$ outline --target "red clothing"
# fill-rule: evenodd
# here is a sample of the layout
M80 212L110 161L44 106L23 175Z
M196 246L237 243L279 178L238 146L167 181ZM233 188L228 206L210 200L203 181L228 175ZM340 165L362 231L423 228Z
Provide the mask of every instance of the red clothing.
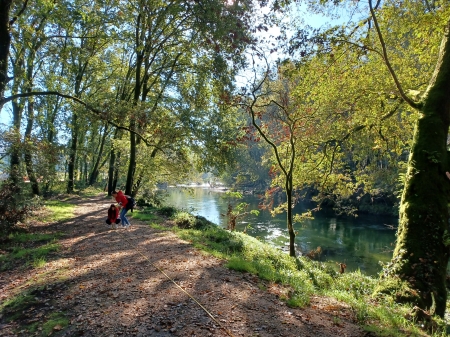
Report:
M115 199L122 207L126 208L128 201L126 197L123 193L122 191L118 191L117 196L116 194Z
M116 207L113 209L110 207L108 210L108 219L109 219L111 223L115 223L117 218L119 218L119 211L118 207Z

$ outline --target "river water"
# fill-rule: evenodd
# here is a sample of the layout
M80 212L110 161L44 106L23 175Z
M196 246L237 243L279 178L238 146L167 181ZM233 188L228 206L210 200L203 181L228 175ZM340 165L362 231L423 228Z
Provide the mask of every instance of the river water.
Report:
M347 267L346 271L360 270L366 275L376 275L381 269L379 262L388 262L391 258L394 246L397 223L397 219L392 217L371 216L347 217L337 217L333 215L315 214L315 220L309 220L304 223L295 225L295 230L299 232L296 237L297 250L305 254L320 247L321 253L318 259L331 265L338 271L337 263L345 263ZM192 188L169 188L165 203L201 216L223 227L227 227L227 218L221 215L227 212L228 201L224 193L204 187L196 187ZM259 215L249 215L239 219L236 229L240 231L246 230L247 234L260 238L286 251L289 242L286 223L286 215L282 214L272 217L268 211L260 211ZM246 195L238 202L245 202L250 204L249 209L258 209L259 197L251 195ZM293 212L302 212L302 204L296 206Z

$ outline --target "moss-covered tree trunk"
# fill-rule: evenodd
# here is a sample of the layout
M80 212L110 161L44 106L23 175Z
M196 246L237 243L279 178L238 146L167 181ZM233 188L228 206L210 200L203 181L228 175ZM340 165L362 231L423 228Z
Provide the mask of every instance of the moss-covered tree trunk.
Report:
M388 291L394 289L399 280L406 282L408 287L396 292L399 301L410 301L425 310L430 309L440 316L444 316L447 296L446 283L446 273L449 256L449 218L448 199L450 187L450 180L446 177L445 172L450 170L448 163L447 141L450 115L450 61L449 24L442 42L439 58L436 69L427 91L419 107L421 114L416 126L400 208L400 220L397 241L392 260L385 271L385 280L379 287L378 291Z

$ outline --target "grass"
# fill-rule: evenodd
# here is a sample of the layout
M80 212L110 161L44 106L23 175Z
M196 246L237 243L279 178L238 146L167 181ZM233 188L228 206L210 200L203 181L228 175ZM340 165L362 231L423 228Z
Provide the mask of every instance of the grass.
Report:
M23 267L29 265L33 266L35 268L40 268L45 265L47 256L52 252L56 252L59 248L59 244L55 241L60 234L19 233L15 233L8 236L8 241L0 246L0 248L4 253L0 255L0 271L3 271L11 269L18 265L18 266Z
M156 221L160 220L160 215L159 217L156 213L157 208L146 208L143 210L135 210L131 213L128 213L128 215L131 215L133 219L135 219L143 221Z
M58 250L59 246L56 241L62 233L39 233L17 232L9 235L7 240L3 241L0 247L0 271L8 270L18 266L22 267L29 266L36 268L41 268L45 265L49 254ZM44 216L43 220L49 222L60 221L69 219L73 217L74 206L65 202L57 201L46 201L46 208L50 211Z
M31 333L35 333L40 330L39 336L48 336L54 332L62 330L69 325L69 320L65 314L61 312L52 312L46 315L39 321L26 325L22 325L19 321L25 318L27 312L36 308L38 308L43 305L36 296L39 296L40 292L45 290L45 286L41 286L27 292L21 293L6 301L0 305L0 311L5 317L6 321L10 322L13 321L19 322L19 326Z
M50 241L56 238L55 234L51 234L31 233L27 233L23 232L21 233L17 232L19 233L13 233L8 236L8 239L12 242L18 243L33 242L41 242Z
M105 193L103 189L99 187L92 186L88 186L88 187L81 189L76 193L82 197L93 197L103 193Z
M45 202L45 207L49 210L49 214L45 215L42 220L45 222L55 222L64 221L73 218L74 214L75 205L70 204L66 202L57 200L49 200Z
M41 298L47 298L49 290L46 285L62 282L68 277L67 268L62 267L57 270L40 270L36 275L21 286L14 289L10 298L0 303L0 312L3 320L10 322L15 321L20 329L25 329L28 333L38 336L48 336L67 327L70 322L65 314L60 312L46 312L38 322L27 323L26 315L35 310L42 310L44 303ZM0 250L0 270L12 269L35 268L43 268L53 253L59 250L60 246L57 241L62 233L33 233L21 231L9 235L1 241ZM63 221L73 217L74 206L62 201L46 201L47 213L43 220L49 222Z
M6 320L11 321L15 320L23 316L25 310L38 303L35 297L31 292L26 294L20 294L16 296L11 299L7 300L2 304L0 306L0 312L4 313Z
M285 300L288 306L295 307L303 307L309 304L309 296L316 295L331 297L350 305L360 325L379 336L399 337L404 336L429 336L440 337L447 336L447 327L444 321L438 319L434 332L427 334L418 323L406 318L412 310L411 306L397 304L389 297L371 297L378 282L377 278L367 276L358 271L349 273L340 274L331 267L323 263L311 260L303 257L293 258L272 246L240 232L230 232L214 225L206 225L200 228L180 228L176 226L171 228L179 237L190 242L193 246L219 258L227 260L227 267L237 271L251 273L270 283L279 283L291 289ZM172 215L172 220L176 224L178 219L182 219L181 223L190 223L192 219L181 213ZM164 225L152 222L151 227L161 229ZM341 323L338 316L335 324Z
M63 329L69 325L69 320L65 314L60 312L55 312L50 314L46 322L43 324L42 329L42 336L46 336L50 335L53 331L58 331Z

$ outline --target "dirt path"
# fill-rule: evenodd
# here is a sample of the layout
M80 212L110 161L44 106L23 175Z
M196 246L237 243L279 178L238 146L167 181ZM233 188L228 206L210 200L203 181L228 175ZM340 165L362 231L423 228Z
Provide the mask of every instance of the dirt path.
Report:
M71 221L55 225L55 229L67 234L61 241L63 248L59 253L59 258L50 263L42 270L10 274L3 273L0 277L0 300L19 287L26 288L28 281L44 279L48 285L38 298L41 303L40 310L30 311L28 316L30 321L37 320L51 312L63 312L69 317L71 324L64 330L55 329L53 336L223 336L331 336L368 336L353 322L351 310L343 304L321 298L313 298L311 307L303 309L288 308L277 296L285 290L278 285L264 282L250 275L232 271L222 266L224 262L213 257L206 257L187 243L168 232L161 232L132 219L132 229L109 230L104 222L106 211L112 199L97 197L78 202L75 218ZM206 309L213 316L214 320L192 299L163 274L158 268L162 270ZM15 327L11 324L0 331L0 336L12 336L11 331ZM19 336L28 336L24 330Z

